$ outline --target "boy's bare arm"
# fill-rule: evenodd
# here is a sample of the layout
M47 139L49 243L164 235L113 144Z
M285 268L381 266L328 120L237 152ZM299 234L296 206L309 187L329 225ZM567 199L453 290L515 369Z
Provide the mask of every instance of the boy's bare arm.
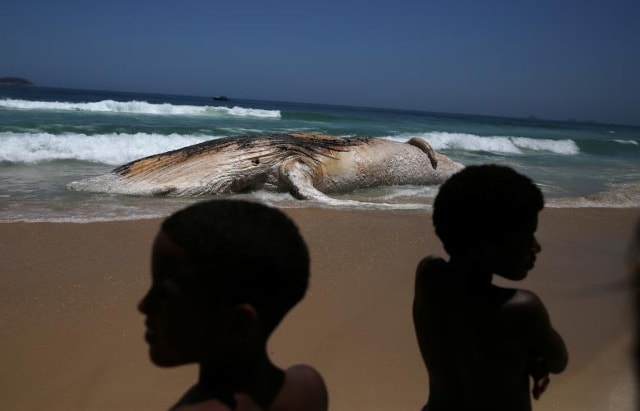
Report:
M529 291L519 290L514 302L517 306L521 319L520 324L522 327L521 331L526 341L531 347L533 352L542 359L544 364L549 372L554 373L560 373L566 368L568 361L568 353L564 341L558 332L552 327L549 315L544 305L538 296Z

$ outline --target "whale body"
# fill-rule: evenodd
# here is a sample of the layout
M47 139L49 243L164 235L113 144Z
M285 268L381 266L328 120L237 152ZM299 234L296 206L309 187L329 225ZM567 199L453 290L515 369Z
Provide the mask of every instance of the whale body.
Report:
M216 139L139 159L115 168L109 173L70 183L68 187L73 190L138 195L192 196L235 193L259 190L287 192L299 199L323 199L329 194L387 185L439 185L454 173L462 169L463 165L432 149L425 140L414 138L405 143L370 137L355 137L345 138L326 135L297 133L230 137Z

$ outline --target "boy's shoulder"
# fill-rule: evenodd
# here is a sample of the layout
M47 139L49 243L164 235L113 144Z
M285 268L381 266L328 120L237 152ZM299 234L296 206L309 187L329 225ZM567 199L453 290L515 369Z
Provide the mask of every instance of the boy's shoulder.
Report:
M425 281L432 280L443 277L448 271L448 263L442 257L431 255L426 257L421 260L417 267L416 274L416 280L420 282L421 281Z
M416 291L421 292L429 292L440 293L448 288L452 288L460 290L464 284L464 280L459 278L450 266L450 263L440 257L431 255L424 258L418 265L416 272ZM542 312L547 313L540 298L533 292L525 289L515 288L506 288L492 285L485 294L485 298L489 298L493 304L501 306L506 310L516 315L533 316L538 315ZM477 297L479 295L478 290L474 288L472 291Z
M285 377L284 384L274 401L270 410L275 411L301 411L305 410L314 411L325 411L328 407L328 395L325 383L321 375L317 370L310 366L302 364L297 364L285 370Z
M171 411L232 411L231 408L219 400L214 398L197 403L177 406L171 409ZM233 411L264 411L247 395L243 393L234 394L236 405Z
M441 257L434 255L429 255L421 260L418 266L418 271L431 270L445 269L448 263Z
M514 319L514 324L520 324L528 331L527 334L545 330L549 325L550 320L549 315L544 304L538 295L528 290L522 289L515 289L511 298L505 303L504 308L505 314Z
M238 392L234 396L236 403L235 410L250 411L326 411L328 407L328 395L324 381L320 373L311 366L300 364L291 367L285 370L284 382L268 410L261 409L247 393ZM231 411L228 406L215 397L191 404L179 404L173 407L171 411Z

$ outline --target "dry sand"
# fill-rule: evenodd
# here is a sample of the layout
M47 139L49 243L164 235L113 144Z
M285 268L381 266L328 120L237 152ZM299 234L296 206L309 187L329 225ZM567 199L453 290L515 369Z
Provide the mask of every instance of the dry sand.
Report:
M158 220L82 224L16 223L0 224L0 410L166 410L196 377L194 366L159 370L148 361L143 335L143 319L135 307L149 283L149 248L160 221ZM269 348L275 362L283 367L300 362L312 364L324 375L330 392L330 409L337 411L419 410L427 398L427 378L414 337L410 314L414 268L423 255L443 253L432 229L429 214L416 212L340 211L314 209L285 210L300 226L312 253L312 282L306 299L290 313L273 336ZM629 291L622 257L640 209L547 209L542 213L538 235L543 249L535 269L517 286L533 290L545 301L555 326L565 338L571 355L568 371L553 377L548 391L534 406L534 410L626 411L634 409L634 386L629 355L630 334Z

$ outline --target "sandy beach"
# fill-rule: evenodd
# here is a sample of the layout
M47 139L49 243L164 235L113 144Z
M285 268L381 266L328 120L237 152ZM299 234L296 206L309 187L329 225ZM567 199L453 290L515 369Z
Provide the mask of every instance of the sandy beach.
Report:
M160 220L77 224L57 223L0 223L0 342L0 408L10 410L166 410L197 376L195 366L159 370L148 361L143 335L143 317L135 308L149 283L149 249ZM410 317L415 266L425 254L443 254L427 212L346 211L321 209L287 209L308 242L312 258L312 282L305 300L285 319L272 338L269 349L275 362L283 367L302 362L312 364L324 375L330 394L331 411L419 410L427 399L427 375L420 358ZM553 376L548 390L533 410L625 411L634 409L635 389L629 353L630 333L629 292L623 258L633 225L640 214L640 209L544 209L537 234L543 250L530 277L514 286L531 289L544 300L556 328L564 337L570 352L570 365L564 374Z

